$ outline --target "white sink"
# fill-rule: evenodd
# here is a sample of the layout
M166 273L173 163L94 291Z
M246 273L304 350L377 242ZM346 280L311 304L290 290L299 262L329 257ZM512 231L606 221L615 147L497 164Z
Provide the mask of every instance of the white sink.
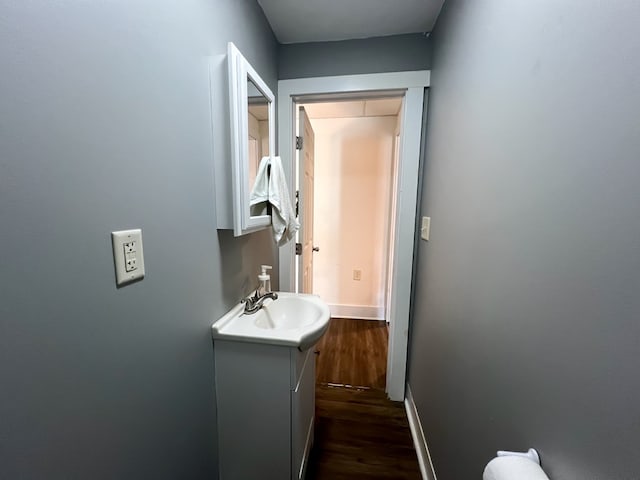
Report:
M267 299L260 310L252 314L244 314L244 304L239 304L211 326L214 339L221 339L300 347L301 351L310 347L318 341L328 328L330 315L329 307L317 296L313 295L278 292L278 300Z

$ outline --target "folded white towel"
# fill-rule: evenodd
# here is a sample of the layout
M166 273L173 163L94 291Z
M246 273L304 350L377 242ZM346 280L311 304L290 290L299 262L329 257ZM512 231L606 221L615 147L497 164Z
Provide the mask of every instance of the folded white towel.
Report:
M274 239L279 246L283 245L294 238L295 234L299 227L291 201L287 184L280 157L263 157L260 163L255 182L250 198L250 206L265 202L272 204L272 223ZM272 166L269 172L268 165Z

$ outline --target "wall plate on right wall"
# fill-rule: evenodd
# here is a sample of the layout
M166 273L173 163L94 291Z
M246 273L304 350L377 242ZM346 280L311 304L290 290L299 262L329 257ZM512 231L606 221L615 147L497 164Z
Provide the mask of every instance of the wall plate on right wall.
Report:
M430 229L430 217L422 217L421 232L421 238L426 241L430 240L429 239Z

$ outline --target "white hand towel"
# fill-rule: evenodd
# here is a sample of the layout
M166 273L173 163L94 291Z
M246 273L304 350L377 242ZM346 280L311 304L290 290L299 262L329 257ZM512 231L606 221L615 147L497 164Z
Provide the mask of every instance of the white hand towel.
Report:
M250 206L269 201L269 182L268 167L270 164L270 157L263 157L259 165L255 180L255 182L250 195Z
M251 206L267 201L272 205L272 223L274 239L277 244L281 246L294 238L296 232L299 228L299 224L295 216L295 212L292 205L287 184L280 157L264 157L261 161L254 186L251 193L250 202ZM269 174L266 174L269 170L267 165L271 165Z

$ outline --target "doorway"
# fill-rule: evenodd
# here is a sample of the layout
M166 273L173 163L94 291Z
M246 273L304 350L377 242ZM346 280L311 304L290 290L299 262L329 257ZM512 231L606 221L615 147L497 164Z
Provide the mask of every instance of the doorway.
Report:
M395 155L402 97L396 97L307 103L298 105L298 154L296 160L300 177L298 188L302 200L300 220L303 224L301 240L302 254L297 271L302 273L298 283L300 292L317 294L329 304L333 317L389 321L387 288L390 281L390 248L395 227L393 211L396 195L397 156Z
M278 107L280 152L285 170L290 178L298 178L295 162L295 136L296 104L315 102L328 99L339 100L397 96L402 96L401 133L398 144L399 155L397 173L397 183L396 226L393 244L390 298L388 308L390 323L385 391L391 400L404 401L407 353L413 245L415 233L415 217L416 213L420 141L424 93L429 84L429 71L378 74L284 80L279 82ZM280 289L296 291L295 264L296 258L293 244L280 248ZM300 208L304 210L304 199L301 198Z
M298 117L296 166L299 173L298 190L302 200L300 220L302 226L298 241L302 251L296 269L298 292L317 294L329 305L332 317L328 331L318 345L317 379L320 384L346 385L359 388L385 389L387 360L389 312L393 239L396 227L393 212L396 197L398 149L402 95L331 101L322 100L296 105Z

